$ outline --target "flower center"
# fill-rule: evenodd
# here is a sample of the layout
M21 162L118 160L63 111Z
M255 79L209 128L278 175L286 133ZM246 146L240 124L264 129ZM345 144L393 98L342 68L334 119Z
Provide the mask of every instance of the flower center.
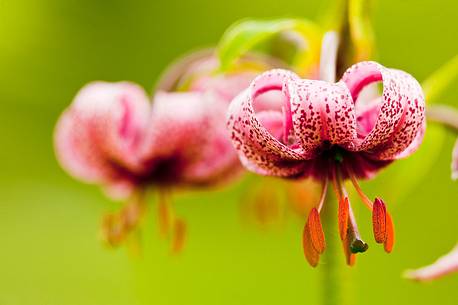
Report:
M310 212L306 223L304 227L303 238L303 247L305 256L310 265L314 267L318 264L320 255L324 252L326 245L324 233L321 223L320 214L324 204L327 192L328 182L331 181L335 195L339 203L338 208L338 225L340 237L346 257L347 264L351 266L355 263L356 254L365 252L368 248L368 244L361 238L347 191L344 185L344 176L349 179L364 205L372 212L372 221L374 238L377 243L382 243L386 252L391 253L394 243L394 229L390 214L387 212L385 204L381 199L377 198L372 202L359 185L357 178L350 163L345 163L345 151L338 147L332 147L322 155L327 157L328 162L327 175L322 178L322 191L320 200L316 206Z

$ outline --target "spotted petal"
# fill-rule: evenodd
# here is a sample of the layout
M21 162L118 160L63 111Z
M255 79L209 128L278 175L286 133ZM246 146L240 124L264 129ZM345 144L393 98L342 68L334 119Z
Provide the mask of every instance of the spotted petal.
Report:
M325 141L337 145L343 145L352 141L356 136L356 124L355 113L352 100L349 91L343 83L339 83L335 84L323 81L311 80L297 80L288 83L288 93L291 98L292 116L295 134L300 140L303 149L305 153L304 158L309 159L314 157L319 153L318 149L322 146Z
M357 99L363 88L371 83L381 81L383 85L383 91L381 101L373 107L377 114L377 118L369 132L360 132L353 145L346 147L351 150L368 152L370 157L377 160L390 160L407 156L403 152L408 148L412 153L421 142L422 136L417 136L422 130L425 118L425 105L423 93L419 84L411 75L398 70L386 68L374 62L361 62L353 66L346 71L342 79L349 89L357 108L360 103ZM357 121L367 121L364 116L373 114L373 111L365 111ZM413 148L411 143L415 143Z
M301 150L294 150L283 143L272 134L261 124L260 119L255 112L254 105L258 96L269 91L283 91L287 81L299 78L298 76L288 71L278 69L266 72L257 77L252 83L249 88L244 91L233 100L228 111L228 127L231 133L231 138L242 162L248 169L263 175L291 176L299 173L303 170L304 164L300 162L303 158ZM285 114L285 125L290 124L286 122L291 116L287 114L290 112L290 105L285 96L284 110Z
M237 172L238 162L236 154L229 140L228 133L223 123L226 109L225 102L216 95L198 92L174 93L159 92L155 95L151 120L143 149L142 157L148 168L150 179L159 179L158 183L193 184L207 184L215 182L225 177L231 172Z
M54 143L57 157L64 169L77 178L87 182L96 183L110 183L123 185L123 189L128 188L128 182L123 183L119 181L129 180L128 173L140 170L138 160L135 156L146 126L150 109L148 99L142 89L135 85L127 82L115 83L95 82L85 86L78 94L69 108L63 113L56 126Z

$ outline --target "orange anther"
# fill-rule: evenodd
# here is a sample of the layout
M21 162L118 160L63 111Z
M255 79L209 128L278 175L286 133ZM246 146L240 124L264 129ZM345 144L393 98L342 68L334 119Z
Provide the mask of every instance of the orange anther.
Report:
M349 201L347 196L339 201L338 214L338 223L340 236L341 240L345 240L347 235L348 222L349 214Z
M387 253L389 253L392 251L395 241L394 230L394 226L392 220L392 219L389 213L387 213L386 216L386 230L387 234L386 235L386 239L384 243L384 248Z
M382 200L376 198L374 203L373 206L372 217L374 237L376 242L379 243L384 243L387 239L387 214L385 205Z
M307 224L304 226L303 237L303 249L305 257L310 265L313 267L317 267L319 260L319 253L317 252L312 244L310 230L308 225Z
M310 235L311 239L311 243L315 250L320 254L324 252L326 245L325 238L318 210L314 207L310 212L306 226L310 227L309 228Z

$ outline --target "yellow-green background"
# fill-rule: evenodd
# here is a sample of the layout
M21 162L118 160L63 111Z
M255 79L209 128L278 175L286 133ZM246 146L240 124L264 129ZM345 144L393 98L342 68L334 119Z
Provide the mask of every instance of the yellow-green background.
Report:
M226 27L241 17L267 17L297 15L316 18L328 1L286 0L247 1L243 0L220 1L208 0L167 1L75 0L0 0L0 305L73 305L202 304L317 304L320 293L320 269L310 269L303 258L300 241L303 220L292 218L285 224L264 232L240 225L239 209L240 185L210 193L186 193L175 198L176 208L188 221L190 235L184 253L177 257L170 257L167 243L157 237L153 214L148 215L149 224L143 234L149 236L142 258L131 258L125 249L110 251L104 248L97 239L99 220L104 213L117 207L95 187L82 184L68 177L57 165L52 150L52 130L59 113L68 105L79 88L91 80L132 80L150 89L160 73L173 58L192 48L214 45ZM379 195L386 198L396 223L397 243L394 253L387 255L372 242L369 213L357 207L361 230L371 244L370 250L358 258L357 266L347 272L345 287L355 304L458 304L458 277L454 276L426 285L406 281L399 276L405 268L425 265L452 248L457 238L458 185L449 180L450 153L455 136L448 134L433 167L425 172L421 165L432 159L403 161L364 186L371 196ZM378 59L385 65L406 70L421 80L458 51L458 3L454 0L386 0L378 2L374 21L378 42ZM452 88L443 97L443 102L458 105L458 91ZM407 191L405 184L413 179L419 182ZM429 137L429 150L437 139Z

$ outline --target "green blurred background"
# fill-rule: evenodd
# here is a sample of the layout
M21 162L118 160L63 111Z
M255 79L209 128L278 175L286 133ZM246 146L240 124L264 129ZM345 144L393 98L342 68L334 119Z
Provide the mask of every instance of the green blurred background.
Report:
M68 177L57 165L52 148L53 127L60 112L68 105L79 88L91 80L133 80L150 90L160 73L174 57L195 48L214 45L226 27L236 20L245 17L303 16L314 19L324 10L328 1L269 0L255 1L170 0L166 1L76 0L0 0L0 134L3 140L0 152L0 305L29 305L246 304L317 304L320 296L320 269L311 269L304 260L300 242L303 220L290 217L288 222L265 231L241 225L239 207L241 184L209 193L184 193L174 197L177 211L188 220L190 234L184 253L170 257L167 243L157 237L154 214L149 214L149 223L143 232L148 238L141 258L134 258L124 249L109 251L96 238L101 216L120 205L108 200L97 187L84 185ZM359 258L353 269L346 268L345 288L353 304L458 304L457 275L433 283L420 284L401 279L403 269L429 263L452 248L457 238L458 185L450 180L450 157L454 136L446 135L437 161L424 152L441 143L440 134L428 134L427 142L420 152L426 159L416 158L398 163L364 186L368 194L386 197L396 223L397 243L393 254L387 255L372 243L369 212L357 208L361 230L373 247ZM407 70L421 81L458 51L458 5L456 1L385 0L377 3L374 22L378 43L378 60L385 65ZM453 89L443 95L443 103L458 105L458 91ZM433 162L433 166L425 171L425 161ZM414 188L408 188L412 180L418 180Z

